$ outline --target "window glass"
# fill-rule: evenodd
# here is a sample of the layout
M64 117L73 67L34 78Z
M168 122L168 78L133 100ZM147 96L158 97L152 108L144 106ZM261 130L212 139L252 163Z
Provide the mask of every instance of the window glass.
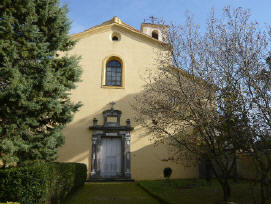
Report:
M117 36L113 36L112 39L114 41L118 41L119 40Z
M108 62L106 66L106 85L109 86L120 86L122 85L121 82L122 69L121 64L119 61L115 60L112 60Z

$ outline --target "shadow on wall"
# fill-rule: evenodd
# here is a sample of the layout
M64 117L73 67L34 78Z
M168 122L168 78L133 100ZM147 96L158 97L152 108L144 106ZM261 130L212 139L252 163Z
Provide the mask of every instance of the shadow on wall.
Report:
M176 162L172 161L168 149L165 145L154 145L150 140L150 136L146 130L134 122L133 117L134 113L130 105L134 103L134 98L136 94L131 94L115 102L114 109L122 110L121 125L125 125L126 119L131 119L131 126L136 127L131 133L131 172L132 178L137 180L150 179L163 179L163 169L166 167L171 167L173 171L172 178L194 178L198 176L198 168L192 165L188 167L181 162L177 164ZM94 114L89 114L89 116L74 122L70 124L62 131L65 136L65 144L58 150L58 161L85 163L88 167L88 171L90 171L91 158L90 160L91 152L91 140L92 132L88 127L93 125L93 118L97 118L99 126L103 124L103 111L111 108L111 105L106 105Z
M93 125L93 118L97 118L99 125L103 124L103 111L111 108L112 107L108 104L112 101L108 101L105 106L98 111L94 113L90 113L88 116L72 122L66 126L62 132L65 137L65 144L59 148L58 153L58 161L71 162L76 162L85 163L88 167L90 164L91 140L92 131L88 127ZM121 121L121 125L125 125L125 120L132 117L132 111L130 105L133 101L136 94L130 94L119 100L114 102L116 103L114 108L122 111ZM132 127L137 125L131 121L131 122ZM91 104L83 104L83 106L91 106ZM142 135L143 138L146 135ZM82 109L78 112L83 111Z
M198 165L194 166L191 162L191 165L187 165L187 162L182 161L176 162L172 160L172 154L168 151L167 146L161 144L159 145L150 144L143 147L135 151L131 151L131 174L133 179L138 180L147 180L164 179L163 171L165 167L169 167L173 170L172 173L171 178L198 178Z
M237 169L238 175L240 178L247 179L259 179L259 173L257 170L256 166L259 165L253 158L253 156L248 153L240 153L236 156L238 156L237 163ZM267 155L263 155L261 158L261 161L265 161L264 164L265 168L266 167L268 166L267 159ZM269 172L268 176L271 180L271 172ZM271 158L271 150L270 153L268 157Z

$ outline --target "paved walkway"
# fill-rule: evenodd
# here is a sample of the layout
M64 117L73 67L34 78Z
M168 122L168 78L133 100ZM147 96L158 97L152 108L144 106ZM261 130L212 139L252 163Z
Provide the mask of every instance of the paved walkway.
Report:
M64 204L159 204L160 202L153 198L143 190L135 183L86 183L84 186L68 198Z

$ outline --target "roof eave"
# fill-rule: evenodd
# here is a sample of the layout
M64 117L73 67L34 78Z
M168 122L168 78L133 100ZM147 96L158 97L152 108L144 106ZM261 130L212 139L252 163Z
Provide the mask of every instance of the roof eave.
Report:
M155 43L164 44L168 44L166 43L165 43L156 39L155 39L148 35L139 31L132 27L124 23L117 23L113 22L109 24L108 25L106 21L106 23L96 26L90 28L82 32L77 33L70 35L71 39L77 40L81 39L87 35L93 32L98 31L102 29L108 28L114 26L118 26L122 28L124 28L128 30L149 40Z

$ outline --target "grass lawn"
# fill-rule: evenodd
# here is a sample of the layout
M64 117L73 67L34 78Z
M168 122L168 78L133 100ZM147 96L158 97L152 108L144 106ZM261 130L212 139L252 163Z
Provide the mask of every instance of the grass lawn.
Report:
M167 181L163 180L157 181L140 181L139 184L148 191L157 196L172 204L216 204L223 203L223 193L221 188L217 181L213 180L209 185L205 180L193 179L178 179ZM231 182L232 196L230 200L235 202L239 204L253 204L253 194L252 186L248 182L244 181L240 181L239 183L235 183ZM271 204L271 200L270 200L265 204ZM258 191L253 193L259 196Z
M129 204L158 204L160 203L149 195L136 184L138 183L86 183L84 186L69 197L67 199L63 204Z

